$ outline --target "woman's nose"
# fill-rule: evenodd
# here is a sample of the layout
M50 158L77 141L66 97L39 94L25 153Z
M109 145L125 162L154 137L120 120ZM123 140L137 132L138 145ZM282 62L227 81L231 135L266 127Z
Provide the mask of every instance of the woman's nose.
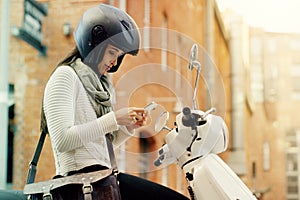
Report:
M117 64L117 59L115 59L110 63L114 66Z

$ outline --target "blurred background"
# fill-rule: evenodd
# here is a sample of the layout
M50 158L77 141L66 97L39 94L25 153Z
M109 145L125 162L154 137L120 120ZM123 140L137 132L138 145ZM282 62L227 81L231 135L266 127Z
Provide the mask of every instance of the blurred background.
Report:
M58 62L74 47L73 32L83 12L88 8L103 3L113 5L126 11L133 17L141 31L141 50L137 57L126 56L122 67L110 77L116 88L116 108L127 106L135 106L142 107L154 100L161 106L154 113L147 127L137 130L136 135L117 150L120 171L125 171L165 185L187 195L186 182L181 170L175 164L162 168L155 168L152 162L163 143L166 132L155 133L153 127L156 118L161 111L166 110L170 111L170 128L182 106L191 105L192 91L195 75L188 70L188 62L191 45L195 43L199 45L199 54L198 58L202 65L201 78L197 93L199 109L207 110L211 107L217 107L217 114L223 116L229 129L229 149L220 156L253 192L261 199L300 200L300 168L300 121L299 117L300 105L300 24L298 13L300 5L296 0L277 1L273 0L238 1L228 0L49 0L1 0L0 51L0 189L23 189L28 169L40 132L40 114L44 88L48 78ZM36 181L51 179L55 174L55 167L49 138L47 138L39 161Z

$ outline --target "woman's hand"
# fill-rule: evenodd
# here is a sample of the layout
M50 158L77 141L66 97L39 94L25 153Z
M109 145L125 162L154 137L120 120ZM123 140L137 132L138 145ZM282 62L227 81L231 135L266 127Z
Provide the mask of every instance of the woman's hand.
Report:
M118 125L124 125L127 127L128 131L132 131L132 130L140 127L146 124L147 116L147 114L144 108L129 107L127 108L123 108L119 110L116 111L115 114Z

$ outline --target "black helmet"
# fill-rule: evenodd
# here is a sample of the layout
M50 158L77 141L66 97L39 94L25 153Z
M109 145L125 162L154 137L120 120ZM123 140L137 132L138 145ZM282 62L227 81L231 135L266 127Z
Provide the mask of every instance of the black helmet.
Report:
M104 4L100 4L100 5L89 9L84 13L74 33L74 36L77 47L83 59L84 63L86 63L93 66L98 65L102 58L105 50L108 44L110 44L120 49L126 53L120 56L117 60L117 65L113 66L108 72L113 72L117 71L123 59L125 54L137 55L139 49L140 39L140 35L135 22L127 13L115 7Z

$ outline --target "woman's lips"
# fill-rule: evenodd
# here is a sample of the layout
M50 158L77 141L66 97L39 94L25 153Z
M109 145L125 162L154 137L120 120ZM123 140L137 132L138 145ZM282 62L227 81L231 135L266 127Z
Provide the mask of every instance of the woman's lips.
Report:
M106 71L110 70L112 66L110 65L111 66L106 66Z

